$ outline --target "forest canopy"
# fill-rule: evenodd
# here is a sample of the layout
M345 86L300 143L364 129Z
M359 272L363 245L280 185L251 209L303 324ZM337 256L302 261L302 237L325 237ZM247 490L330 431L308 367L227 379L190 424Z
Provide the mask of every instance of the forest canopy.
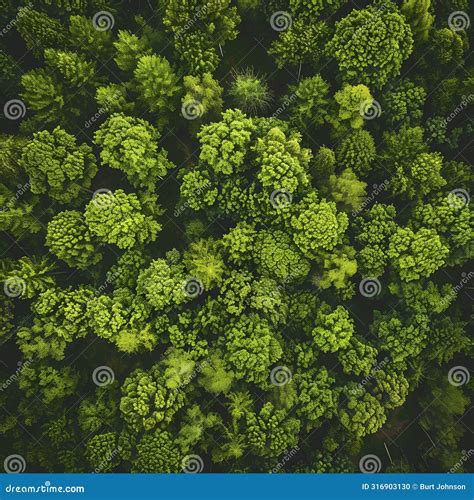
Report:
M0 462L6 472L312 472L469 472L468 417L471 393L473 258L472 157L474 84L471 16L467 0L373 0L354 3L343 0L29 0L0 0L0 231Z

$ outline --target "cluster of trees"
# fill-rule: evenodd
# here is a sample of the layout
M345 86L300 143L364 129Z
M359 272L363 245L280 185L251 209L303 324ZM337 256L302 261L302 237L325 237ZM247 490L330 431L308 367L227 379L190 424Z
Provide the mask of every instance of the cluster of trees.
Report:
M0 83L6 95L0 142L0 219L1 239L0 362L0 440L3 455L22 454L29 471L80 472L88 471L181 472L196 454L206 471L270 472L289 450L296 450L280 472L356 472L361 455L381 450L387 436L398 444L384 468L388 471L446 471L462 459L464 425L461 420L469 402L468 375L462 384L447 375L451 366L464 369L472 352L469 301L474 217L468 201L474 178L468 161L473 126L466 116L474 91L467 30L448 22L451 12L468 11L468 0L372 1L354 9L347 1L159 0L131 4L107 0L34 0L17 12L18 1L0 0L2 25L15 18L12 29L0 41ZM257 25L263 37L245 57L240 47ZM12 100L21 100L26 116L14 121L7 111ZM409 427L410 444L396 440ZM97 15L107 15L108 26L97 21Z

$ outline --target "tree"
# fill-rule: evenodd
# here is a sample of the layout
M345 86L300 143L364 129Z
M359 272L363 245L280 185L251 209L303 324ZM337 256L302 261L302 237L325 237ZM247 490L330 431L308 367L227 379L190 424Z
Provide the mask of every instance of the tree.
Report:
M278 231L261 231L255 236L254 258L261 274L272 277L283 283L301 282L308 274L310 269L310 265L307 259L300 253L291 240L290 236L285 232L277 230Z
M248 413L247 418L247 432L249 443L255 453L260 456L265 456L276 457L286 449L294 448L298 442L298 433L300 429L300 421L293 417L286 417L286 411L275 409L272 403L269 402L264 404L259 413Z
M391 358L394 363L399 363L409 358L416 358L426 345L429 325L427 316L422 314L417 314L411 317L407 320L403 320L396 314L383 314L376 311L374 315L374 321L371 325L371 331L381 339L381 348L389 353Z
M83 286L76 289L60 289L50 288L40 293L31 308L35 315L31 326L23 326L17 330L17 344L26 357L30 358L36 356L41 359L48 357L58 360L64 359L67 346L77 339L84 337L89 334L86 313L88 301L94 296L90 288Z
M58 73L68 86L79 89L81 87L92 81L96 72L96 66L93 61L89 61L83 56L74 52L55 49L45 49L44 54L45 62L49 67Z
M316 325L312 332L313 339L318 348L323 352L335 352L340 349L347 347L354 332L354 324L347 310L342 306L338 306L335 310L331 311L331 307L324 303L319 310L316 320Z
M163 259L156 259L151 262L150 266L142 271L138 277L137 290L140 295L144 295L147 301L155 308L159 310L171 305L180 305L188 300L186 293L186 275L182 266L175 264L170 264Z
M338 116L342 123L347 123L353 129L358 129L364 126L364 111L373 105L374 100L368 87L362 84L354 86L346 84L345 86L334 95L334 99L339 106Z
M265 80L256 76L251 68L235 74L229 90L229 94L238 108L249 114L253 115L267 110L270 105L271 99L271 93Z
M86 205L84 218L89 230L103 242L116 245L122 249L126 249L155 240L157 233L161 230L161 226L152 215L147 215L146 208L134 193L126 194L123 190L119 189L112 193L106 192L100 193Z
M330 86L319 74L312 77L302 79L297 85L290 87L291 94L289 99L293 100L290 110L290 116L292 121L300 128L306 128L310 126L319 127L329 119L329 99L328 97Z
M173 112L176 108L177 93L181 90L178 82L178 78L175 74L168 60L163 57L154 55L144 55L140 58L134 71L134 76L138 94L140 98L151 111L159 114L158 126L165 123L164 115L168 112Z
M408 228L402 228L400 226L390 239L389 247L387 255L403 281L410 281L424 277L428 277L443 265L448 254L449 250L441 241L437 233L433 229L423 228L416 232Z
M147 372L141 369L134 370L125 380L122 386L122 397L120 401L120 410L123 418L133 431L138 432L143 430L148 431L156 429L161 422L166 423L170 423L175 414L185 403L185 395L183 391L176 390L176 388L168 388L164 377L162 365L156 364Z
M51 252L59 258L63 260L71 267L76 267L80 269L84 269L99 262L103 256L97 250L94 244L92 235L88 227L85 223L82 214L78 211L71 210L61 212L54 217L48 224L46 243Z
M282 68L287 65L292 66L296 66L303 63L308 63L315 66L319 61L323 54L322 48L327 40L329 32L329 28L325 22L316 22L312 19L310 23L301 18L296 18L292 23L290 28L280 33L279 38L273 42L269 50L269 54L275 56L277 67Z
M152 433L145 433L137 445L137 456L132 465L132 471L139 473L174 473L181 472L182 468L182 456L171 436L168 432L161 430L157 430Z
M119 459L119 448L117 448L117 438L116 434L112 432L107 432L109 433L98 434L89 439L86 445L86 455L89 462L94 471L102 473L110 472L118 465Z
M218 81L214 79L211 73L205 73L198 76L189 75L184 77L183 82L185 93L182 99L182 109L186 118L195 119L207 115L206 119L219 115L221 111L223 103L222 96L223 88L220 86ZM189 114L189 108L192 104L198 105L196 117L194 114Z
M57 126L51 133L45 130L34 134L33 139L25 148L20 160L20 164L30 176L31 192L38 194L47 193L49 197L61 203L68 203L79 196L81 189L90 187L91 182L97 171L95 160L92 150L86 143L78 146L76 138Z
M404 0L400 9L402 13L410 24L414 39L417 42L425 42L428 38L431 27L434 21L434 16L429 12L431 0L423 0L419 1L415 0Z
M156 128L144 120L127 116L122 113L114 113L100 128L95 134L94 141L101 149L100 156L102 163L125 172L131 183L136 188L146 188L153 191L158 180L166 175L167 171L173 167L172 163L168 160L166 151L158 148L158 141L161 135Z
M144 56L151 55L151 49L148 45L146 38L140 37L125 30L120 30L118 33L117 39L114 43L114 47L116 51L114 59L119 68L124 71L131 71L135 70L138 61Z
M368 131L356 129L344 138L339 145L336 151L337 162L344 166L353 170L355 173L365 177L371 172L372 165L376 157L376 151L374 139Z
M352 394L348 395L343 407L339 411L339 418L343 426L350 434L360 438L376 432L386 422L386 415L383 406L370 394L365 392L362 396L357 397Z
M253 383L263 387L269 383L268 379L271 365L277 361L282 356L282 348L268 322L256 314L243 315L237 320L230 322L225 329L224 336L226 341L225 348L225 359L237 379L242 379L249 383Z
M339 208L345 211L358 208L362 203L365 198L367 184L364 182L359 180L351 168L346 168L337 176L332 174L329 178L327 187L323 191L329 198L336 202Z
M382 7L372 6L359 10L353 10L345 17L336 23L336 29L335 34L326 47L328 55L336 58L341 72L345 81L367 85L376 88L382 87L389 79L397 76L400 72L401 66L411 53L413 49L413 36L410 28L405 19L391 2L387 2Z
M241 171L246 168L244 161L247 150L250 144L251 138L256 129L251 119L247 118L246 115L239 110L227 110L222 115L222 121L203 126L198 135L201 145L201 150L199 158L201 163L209 168L217 174L229 174Z
M405 124L412 123L417 123L423 115L423 108L427 94L425 89L421 86L416 86L412 81L405 79L400 82L391 90L386 94L383 105L383 108L389 118L389 123L394 124L402 122Z
M329 202L324 199L318 202L316 193L312 192L303 199L296 209L296 213L291 220L291 225L294 232L293 238L296 244L305 256L311 259L317 257L320 250L332 250L337 244L341 242L345 231L348 226L348 219L345 213L337 212L336 206L334 202Z

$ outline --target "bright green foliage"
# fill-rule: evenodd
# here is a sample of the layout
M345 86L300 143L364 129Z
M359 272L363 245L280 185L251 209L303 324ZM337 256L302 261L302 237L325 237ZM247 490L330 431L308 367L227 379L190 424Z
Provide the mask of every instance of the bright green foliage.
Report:
M311 150L300 147L301 136L296 134L289 138L277 127L271 129L263 139L258 139L254 149L256 153L256 161L260 169L257 177L264 188L271 192L275 190L283 190L293 193L299 189L304 188L309 186L309 179L307 175L308 165L311 158Z
M37 10L28 8L22 15L17 16L15 27L20 34L29 50L33 50L37 55L41 54L44 49L55 46L64 45L67 35L61 23L57 20L50 17L46 14Z
M230 5L230 0L223 0L219 1L211 0L185 0L185 2L177 0L165 1L165 14L163 20L164 25L179 38L186 34L186 31L191 28L194 33L197 33L212 45L218 44L224 44L226 40L233 40L237 34L236 27L240 21L236 7Z
M203 386L205 390L214 394L224 393L228 392L234 380L234 371L228 370L221 351L218 350L210 355L208 362L201 364L202 370L199 380L199 384Z
M291 120L300 128L305 128L311 125L317 127L322 125L328 119L329 97L328 99L329 89L329 85L319 74L315 76L303 79L295 86L289 88L292 92L291 97L294 102L291 104L290 113Z
M318 186L322 180L327 180L331 174L335 173L336 156L333 150L323 145L317 152L314 157L312 169L314 176L315 182Z
M50 366L40 365L36 366L25 366L21 371L18 381L19 386L25 393L26 397L31 398L34 396L39 397L43 404L48 405L57 400L61 400L74 394L79 380L79 375L70 367L65 367L60 369L56 369Z
M94 137L94 142L101 147L100 157L103 163L125 172L133 186L137 188L142 187L153 189L159 178L165 176L168 170L172 168L172 163L168 160L166 151L157 147L160 134L151 124L144 120L127 116L121 113L115 113L107 120L96 133Z
M389 123L393 124L401 122L402 120L406 123L411 123L419 121L423 114L422 108L425 102L427 92L422 86L416 86L411 80L404 80L385 95L383 109L389 117Z
M434 21L434 17L430 12L430 8L431 0L404 0L400 9L410 25L414 40L418 42L423 42L427 40L429 35L429 32Z
M156 346L157 338L151 331L150 325L146 323L150 313L150 305L140 300L127 288L118 288L110 295L99 295L90 300L87 305L87 315L90 327L97 336L113 341L121 352L133 353L142 350L151 350Z
M336 153L338 163L347 168L352 169L355 173L366 177L370 173L371 168L376 156L375 142L371 134L367 130L356 129L344 138L338 147Z
M455 64L460 61L467 47L466 39L459 33L446 27L433 32L432 36L433 40L433 46L434 50L433 55L438 64Z
M347 168L342 171L340 175L331 175L328 181L328 185L326 189L330 198L343 210L349 211L351 209L355 209L360 206L364 199L366 194L366 183L359 180L351 168Z
M322 276L318 279L318 286L322 289L326 289L333 285L337 291L338 289L351 296L351 289L349 279L356 273L358 268L356 258L355 260L356 253L355 249L349 246L344 246L341 248L333 249L332 251L321 254L321 265L323 272Z
M338 306L335 310L331 311L330 305L324 304L319 310L316 319L316 325L312 332L313 339L318 348L324 352L335 352L348 346L351 338L354 332L354 324L352 319L350 318L349 313L343 306Z
M45 130L34 134L34 138L25 148L21 157L20 164L30 176L31 192L39 194L47 193L49 197L61 203L68 203L79 195L81 188L88 188L97 171L95 160L90 147L86 144L77 145L77 139L58 126L51 133Z
M323 13L327 15L332 13L336 11L344 4L346 0L290 0L289 4L291 11L295 13L300 15L307 16L312 19L319 17Z
M330 376L327 370L324 368L316 372L308 371L295 375L294 382L297 388L298 402L296 413L302 420L306 422L306 430L309 431L319 426L322 418L328 418L332 416L337 406L337 396L331 386L335 383L334 378Z
M55 267L46 256L39 258L35 257L31 258L26 256L14 261L4 260L0 261L0 279L4 284L4 291L7 296L30 299L55 286L55 280L50 274Z
M82 50L92 54L96 54L101 60L111 57L113 48L112 41L112 33L109 31L102 31L95 29L94 25L88 17L80 16L70 16L69 35L69 41L73 47L80 47Z
M114 45L116 52L114 59L119 68L124 71L130 71L135 70L137 63L141 58L143 56L151 54L151 50L148 46L146 39L142 37L140 38L136 35L124 30L120 30L117 39L114 43Z
M323 53L324 43L328 36L328 26L323 22L316 22L312 19L310 24L301 18L293 19L291 28L281 33L278 39L273 42L268 53L274 56L278 67L282 68L287 65L292 66L296 66L303 63L317 64Z
M377 349L353 336L352 336L348 345L338 351L337 354L338 358L341 362L344 373L350 374L367 376L371 371L376 363Z
M131 112L134 108L134 103L127 102L127 87L123 84L111 84L104 87L98 87L96 93L95 99L99 107L99 112Z
M30 108L37 112L37 118L47 122L55 122L59 116L62 116L62 111L65 103L62 94L62 88L61 84L57 82L49 72L43 68L38 68L23 74L21 78L21 82L23 89L22 96Z
M44 56L46 64L60 75L67 85L76 88L78 88L90 82L94 77L96 70L95 63L87 60L85 57L74 52L68 51L64 51L53 49L45 49Z
M433 359L440 365L448 362L453 358L455 354L466 349L472 348L472 339L465 335L465 323L453 319L449 317L444 317L443 319L435 323L430 333L430 344L427 349L427 355L429 359Z
M175 38L175 49L178 57L187 67L190 74L195 75L199 75L205 73L213 73L216 69L220 60L213 43L209 38L201 35L201 33L192 31L185 31Z
M181 196L185 201L185 206L189 206L192 210L198 210L206 206L213 205L216 200L218 192L216 187L211 182L210 177L207 171L201 171L196 169L188 172L183 176L182 182L180 188ZM179 214L179 206L175 212Z
M302 281L308 274L310 269L310 265L308 261L298 250L292 242L290 236L286 233L282 231L260 231L255 242L255 260L262 274L273 277L279 281L284 283Z
M32 326L22 326L17 333L18 344L25 356L29 358L35 356L42 358L50 357L59 360L64 359L66 347L78 338L84 337L88 334L87 321L85 314L88 302L93 296L92 290L85 287L74 289L58 289L50 288L40 294L32 306L32 311L36 314Z
M214 116L220 114L223 103L222 97L223 88L220 86L218 81L214 79L211 73L205 73L199 76L193 76L189 75L184 77L183 82L184 88L186 92L182 99L182 104L184 108L191 103L198 103L199 107L199 114L202 116Z
M375 314L374 321L371 326L371 330L377 335L382 342L381 348L389 353L392 360L396 363L403 361L409 357L415 358L420 353L427 343L428 327L428 319L426 315L418 314L409 320L404 321L397 316L383 315L377 312Z
M405 193L408 198L412 199L416 197L421 197L445 185L446 182L441 175L442 164L443 160L442 155L438 153L422 153L415 158L412 162L397 167L395 174L389 185L391 190L396 193Z
M246 150L248 148L252 134L256 128L251 119L247 118L245 114L238 110L227 110L222 115L222 121L204 126L198 134L201 144L200 161L207 165L216 173L230 174L236 171L241 171L245 169L244 159Z
M376 203L368 210L363 212L360 217L356 220L359 230L356 239L363 247L358 253L358 261L364 275L377 277L383 274L387 261L387 255L389 240L396 230L397 226L395 221L396 211L394 205L385 205L380 203Z
M474 78L469 61L468 0L376 0L359 5L345 0L156 0L117 2L106 0L35 0L18 10L13 0L0 0L0 86L2 90L0 149L0 273L0 345L0 450L23 455L29 471L80 473L181 473L191 469L230 473L339 473L359 471L366 456L378 455L384 472L463 472L469 398L468 369L473 350L469 303L474 275L468 265L474 256L472 194L474 175L468 162L473 125L469 120L474 94ZM382 448L384 437L398 438L402 449Z
M123 190L119 189L112 193L99 193L85 208L85 220L89 230L105 243L114 244L123 249L131 248L136 245L153 241L162 227L152 216L144 214L145 210L137 196L133 193L127 195Z
M149 267L143 270L139 276L137 289L138 293L145 295L147 301L155 308L159 310L174 304L178 305L186 302L187 298L185 289L186 283L186 275L182 266L167 263L165 259L157 259L151 262Z
M250 68L245 71L240 73L236 73L229 90L229 94L237 107L247 113L252 115L268 109L271 101L271 94L267 84L264 79L257 77Z
M411 30L404 17L399 13L394 5L389 2L380 7L370 6L361 10L353 10L345 17L336 23L336 31L334 36L327 46L328 54L336 58L344 78L347 82L359 83L377 88L382 87L390 78L395 77L400 73L401 66L411 53L413 49L413 38Z
M134 74L138 93L140 98L151 111L160 114L160 122L163 122L162 113L176 110L176 95L180 88L178 84L178 79L167 59L157 55L143 55L138 61Z
M51 252L59 258L63 260L71 267L76 267L80 269L84 269L100 261L103 256L96 249L93 241L93 237L89 229L85 223L82 214L78 211L71 210L61 212L54 217L48 224L46 243Z
M428 152L428 148L423 139L423 128L419 127L410 127L403 125L399 130L391 132L384 133L385 151L380 155L383 162L390 170L398 168L399 166L408 164L416 159L420 154Z
M347 401L339 413L339 417L342 425L352 434L358 437L363 437L367 435L375 433L386 421L386 415L383 407L378 400L368 393L364 393L362 396L358 397L352 395L348 395Z
M339 107L338 115L340 120L348 122L351 128L358 129L364 125L364 112L372 106L374 100L368 87L361 84L356 86L346 85L333 96Z
M389 286L391 293L404 299L405 304L416 313L418 312L429 315L434 313L437 314L444 312L454 300L456 296L452 286L448 284L438 287L433 281L412 281L407 283L402 281L391 283Z
M398 272L402 280L407 281L417 280L421 277L428 277L444 264L446 258L449 252L448 248L443 245L437 233L432 229L422 228L418 231L414 232L409 228L401 228L400 226L390 239L389 248L387 254L391 261L391 263Z
M188 249L184 255L183 262L190 275L198 279L206 290L214 288L222 279L225 268L225 266L219 245L211 239L205 240L202 239L190 244Z
M185 395L182 391L167 387L162 368L159 364L155 364L148 372L141 369L134 370L124 382L122 386L122 397L120 401L120 410L124 419L131 428L137 432L144 430L152 430L156 428L158 424L171 422L175 413L185 404Z
M95 473L96 472L103 473L112 471L118 463L119 453L120 450L117 448L116 437L115 433L111 432L102 434L98 434L92 437L86 444L86 455L89 462Z
M143 473L174 473L181 472L182 468L182 457L175 443L168 432L160 430L154 431L156 432L144 434L142 438L137 445L137 457L132 466L132 472Z
M287 418L284 410L275 409L272 403L268 402L263 406L258 414L252 412L247 415L247 424L248 442L257 455L274 457L279 455L286 449L294 448L298 442L298 433L300 429L300 421L292 417Z
M225 340L225 359L234 372L237 379L243 379L248 382L253 382L259 386L265 386L269 381L270 366L280 359L282 352L282 348L273 331L270 325L267 321L256 314L243 315L236 321L231 322L226 326L224 334Z
M390 409L403 405L408 394L409 386L408 382L401 372L392 367L389 366L382 369L376 370L374 374L375 380L374 395L382 404L385 408Z
M345 231L348 226L348 219L346 214L338 212L334 202L329 202L324 199L318 202L316 194L312 193L302 201L301 205L297 207L297 214L292 217L291 225L294 232L293 237L296 244L305 256L309 258L315 258L321 250L332 250L337 244L341 242Z

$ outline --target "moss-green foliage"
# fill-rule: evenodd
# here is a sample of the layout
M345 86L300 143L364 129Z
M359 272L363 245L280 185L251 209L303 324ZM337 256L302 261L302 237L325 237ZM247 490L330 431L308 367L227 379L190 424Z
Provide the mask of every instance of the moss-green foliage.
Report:
M392 3L388 2L372 5L364 9L351 11L348 16L337 22L335 35L327 47L329 54L336 58L344 80L363 84L377 88L381 87L390 79L399 75L402 63L406 60L413 50L413 36L410 26Z
M22 454L29 472L103 473L260 472L338 473L359 471L362 457L378 455L384 472L463 472L469 407L468 368L472 352L470 299L474 274L468 267L474 255L473 173L469 163L474 128L469 119L474 92L468 28L460 25L472 15L467 0L377 0L356 4L345 0L159 0L118 2L114 0L32 0L19 10L13 0L0 0L0 86L2 91L0 149L0 446L5 456Z

